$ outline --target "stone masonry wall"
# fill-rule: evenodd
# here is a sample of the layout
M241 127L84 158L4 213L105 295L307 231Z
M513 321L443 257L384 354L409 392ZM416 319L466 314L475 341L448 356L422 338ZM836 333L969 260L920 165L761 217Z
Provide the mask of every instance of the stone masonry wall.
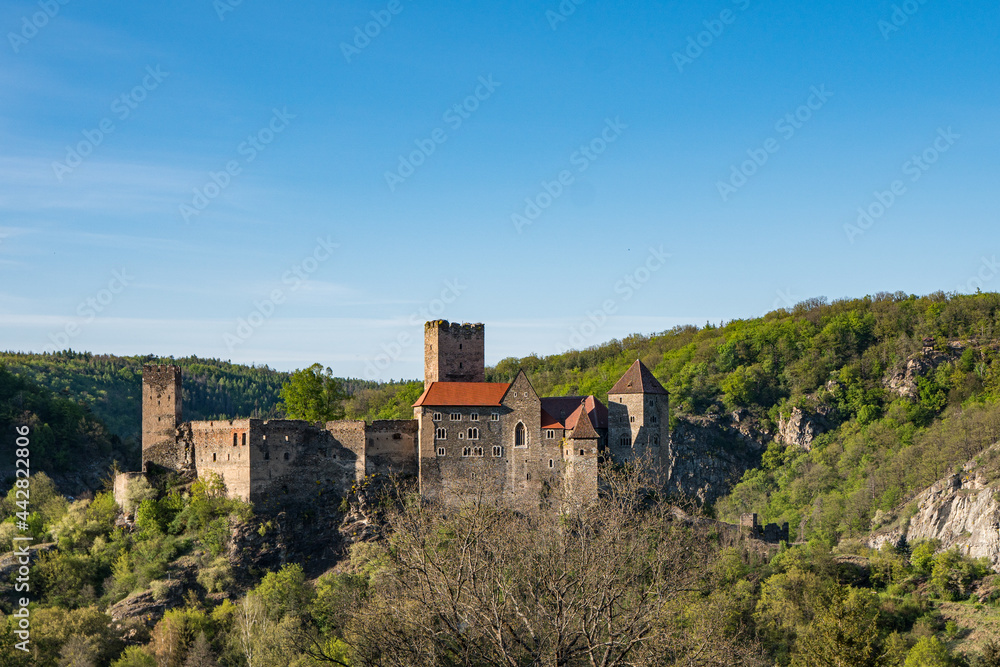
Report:
M415 477L418 473L417 436L417 422L413 420L379 420L366 427L365 468L366 474L391 474Z
M142 463L144 471L151 464L172 470L178 470L191 466L190 453L177 447L176 430L181 421L181 369L175 365L159 366L145 365L143 369L142 384Z
M243 419L224 421L196 421L189 424L194 453L195 463L199 478L205 480L213 473L220 476L225 484L229 495L246 501L250 500L251 483L250 474L251 455L249 446L252 423L260 420Z
M480 324L466 324L450 323L444 320L437 320L425 323L425 387L434 382L485 382L485 339L484 326Z

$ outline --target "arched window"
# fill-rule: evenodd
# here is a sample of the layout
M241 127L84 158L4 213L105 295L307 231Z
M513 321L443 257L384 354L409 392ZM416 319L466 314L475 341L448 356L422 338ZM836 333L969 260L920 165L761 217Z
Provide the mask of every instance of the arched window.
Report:
M653 436L653 445L659 445L659 436L655 434Z
M247 435L244 431L244 433L242 433L241 444L246 447L247 441Z
M442 428L437 428L435 432L435 439L442 440L447 439L447 433L446 429Z
M238 445L237 444L238 437L236 433L233 433L233 445L234 447Z
M471 440L479 440L479 428L469 428L467 437Z
M527 447L527 434L525 426L522 422L518 422L515 428L514 439L514 447Z
M288 452L285 452L283 457L285 461L289 460L290 456Z

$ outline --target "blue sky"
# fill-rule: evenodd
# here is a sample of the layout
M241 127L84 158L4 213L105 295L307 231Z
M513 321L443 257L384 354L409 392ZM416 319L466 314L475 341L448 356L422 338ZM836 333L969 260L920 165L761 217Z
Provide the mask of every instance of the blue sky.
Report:
M815 295L836 298L900 290L911 292L997 290L997 196L1000 168L1000 7L994 2L767 3L751 0L678 3L528 2L513 7L427 0L280 4L249 0L204 0L149 4L45 0L36 3L4 2L0 12L0 349L38 351L67 348L108 353L207 356L292 370L319 361L343 376L414 379L422 374L421 321L426 317L487 323L487 360L584 347L635 332L652 333L680 324L752 317Z

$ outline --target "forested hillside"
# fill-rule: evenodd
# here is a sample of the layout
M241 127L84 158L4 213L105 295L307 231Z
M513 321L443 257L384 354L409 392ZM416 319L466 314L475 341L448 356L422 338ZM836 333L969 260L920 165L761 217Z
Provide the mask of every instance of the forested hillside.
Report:
M870 297L832 302L816 298L753 320L738 320L719 326L681 327L653 336L636 335L585 350L542 358L505 359L487 373L492 380L505 380L524 367L539 394L594 393L605 401L607 390L637 357L643 360L671 393L673 420L686 415L715 415L727 421L733 413L773 436L795 407L822 420L826 430L808 449L772 441L760 470L750 471L730 495L715 508L719 516L733 521L743 511L756 511L767 521L788 521L796 539L822 538L831 545L842 537L865 534L879 517L1000 439L1000 294L986 293L966 296L938 293L923 297L885 293Z
M197 357L163 358L151 355L122 357L111 355L98 355L70 350L51 354L0 353L0 364L5 364L10 371L90 409L115 434L127 441L138 443L141 429L141 371L144 364L175 364L183 369L183 412L185 421L225 418L272 418L281 416L279 391L290 375L264 366L245 366L215 359L202 359ZM385 385L378 382L355 379L338 379L349 396L358 396L358 400L347 407L357 406L358 411L349 412L349 416L375 418L380 412L396 416L398 411L385 406L393 403L393 396L378 400L368 416L369 396L379 396ZM397 385L389 384L389 393L394 395ZM406 417L412 416L412 410L407 410Z

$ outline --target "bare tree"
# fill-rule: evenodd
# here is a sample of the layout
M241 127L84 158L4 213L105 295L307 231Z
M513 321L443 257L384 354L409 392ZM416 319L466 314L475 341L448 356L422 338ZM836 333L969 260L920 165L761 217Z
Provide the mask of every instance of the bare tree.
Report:
M377 578L367 602L359 608L347 631L361 663L384 666L457 664L514 667L523 665L613 667L632 665L703 665L754 664L754 647L709 612L696 619L684 616L693 599L700 610L713 547L700 528L660 498L640 467L603 470L605 492L586 505L556 494L550 509L528 514L511 510L498 498L485 495L458 508L429 505L414 497L401 509L389 515L391 564L384 576Z

